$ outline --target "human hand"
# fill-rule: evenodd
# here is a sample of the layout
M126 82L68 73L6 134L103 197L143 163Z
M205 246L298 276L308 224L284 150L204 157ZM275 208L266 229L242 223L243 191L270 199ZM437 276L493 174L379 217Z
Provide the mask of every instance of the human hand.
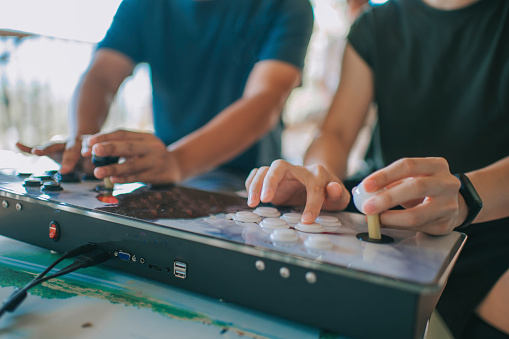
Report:
M180 181L181 176L177 161L174 155L166 149L165 145L161 140L151 133L138 132L123 130L119 130L109 133L100 133L86 138L83 145L82 156L90 156L93 154L100 157L119 157L122 159L119 163L95 168L94 174L97 178L102 179L109 176L113 184L114 183L144 182L154 184L166 184Z
M363 208L367 215L380 214L380 221L383 227L420 231L434 235L441 235L450 233L453 229L461 224L466 217L467 212L459 195L460 181L450 173L449 166L446 160L442 158L407 158L401 159L382 169L373 173L363 180L364 186L367 192L375 192L387 188L364 202ZM388 210L399 205L403 206L404 210Z
M39 146L31 147L19 142L16 143L16 147L23 152L30 153L39 156L47 156L56 162L61 164L60 173L62 174L66 174L72 171L76 168L82 170L86 173L92 173L92 167L90 161L83 161L80 153L81 149L82 137L78 137L72 138L67 141L55 142L51 142L47 144Z
M246 187L248 194L248 204L251 208L257 206L260 202L281 205L296 206L306 204L301 221L304 223L313 223L319 214L321 209L334 211L344 209L349 203L350 195L338 178L328 171L321 165L303 166L295 166L283 160L276 160L271 165L253 169L248 177L246 181Z

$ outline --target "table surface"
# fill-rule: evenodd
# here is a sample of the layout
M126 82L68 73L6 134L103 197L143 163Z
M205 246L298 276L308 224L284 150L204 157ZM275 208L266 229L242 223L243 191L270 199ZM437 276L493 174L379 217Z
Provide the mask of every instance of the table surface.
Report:
M261 313L215 299L104 267L91 267L47 282L30 290L28 296L15 312L4 314L0 319L0 338L6 338L200 338L336 338L336 335L311 327ZM23 286L60 256L50 251L0 236L0 300L4 300L14 291L14 287ZM68 260L57 266L61 268L72 261Z

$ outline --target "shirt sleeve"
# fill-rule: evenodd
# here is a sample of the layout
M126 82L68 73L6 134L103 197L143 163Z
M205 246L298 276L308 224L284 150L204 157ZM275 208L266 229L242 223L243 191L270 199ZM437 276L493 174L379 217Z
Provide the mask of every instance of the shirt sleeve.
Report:
M147 0L123 0L118 9L114 17L111 25L102 41L98 44L97 48L107 48L115 50L126 55L136 63L144 61L143 50L142 27L143 27L142 20L145 10L143 3Z
M371 69L374 69L374 59L373 55L375 40L373 18L372 8L369 8L363 12L351 26L347 39L350 44L365 62L369 65Z
M291 64L302 70L304 66L304 61L311 34L312 33L314 20L312 8L308 0L283 0L277 8L277 14L274 19L270 32L262 48L259 56L259 60L265 60L274 59L283 61Z

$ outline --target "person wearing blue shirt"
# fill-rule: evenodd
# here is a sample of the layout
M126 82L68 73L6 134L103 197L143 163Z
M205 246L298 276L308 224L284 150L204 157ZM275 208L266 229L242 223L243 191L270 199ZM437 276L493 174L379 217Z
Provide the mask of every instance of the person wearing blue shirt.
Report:
M178 183L219 167L244 180L251 168L268 163L280 156L281 112L292 89L300 85L305 56L313 25L313 12L308 0L123 0L104 39L99 43L92 62L79 85L70 116L71 137L68 143L33 148L17 143L21 150L40 155L50 155L63 152L60 171L63 175L74 169L82 155L117 156L126 159L121 163L97 168L93 171L97 178L111 177L113 183L142 182L157 184ZM121 130L108 133L99 133L108 113L112 99L123 81L132 74L134 67L141 62L150 64L153 93L153 113L155 134ZM81 149L83 135L94 135L85 139L87 148Z

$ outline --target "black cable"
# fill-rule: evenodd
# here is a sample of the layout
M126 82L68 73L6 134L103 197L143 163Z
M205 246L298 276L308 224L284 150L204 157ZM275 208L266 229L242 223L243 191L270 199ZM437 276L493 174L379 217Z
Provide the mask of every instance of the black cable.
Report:
M65 259L72 258L76 256L91 252L93 250L96 248L96 245L92 243L88 243L90 244L83 245L70 251L66 252L58 259L54 262L35 278L31 281L34 281L43 277L49 272L58 264Z
M87 244L71 251L67 252L44 271L22 288L16 291L7 298L0 309L0 317L7 311L12 312L21 304L26 297L29 289L43 282L75 271L79 269L94 266L102 263L106 261L110 258L110 254L108 251L100 249L90 252L97 247L93 244ZM64 259L78 255L87 251L89 252L82 255L75 259L74 263L60 270L56 273L45 277L46 274L55 266Z

